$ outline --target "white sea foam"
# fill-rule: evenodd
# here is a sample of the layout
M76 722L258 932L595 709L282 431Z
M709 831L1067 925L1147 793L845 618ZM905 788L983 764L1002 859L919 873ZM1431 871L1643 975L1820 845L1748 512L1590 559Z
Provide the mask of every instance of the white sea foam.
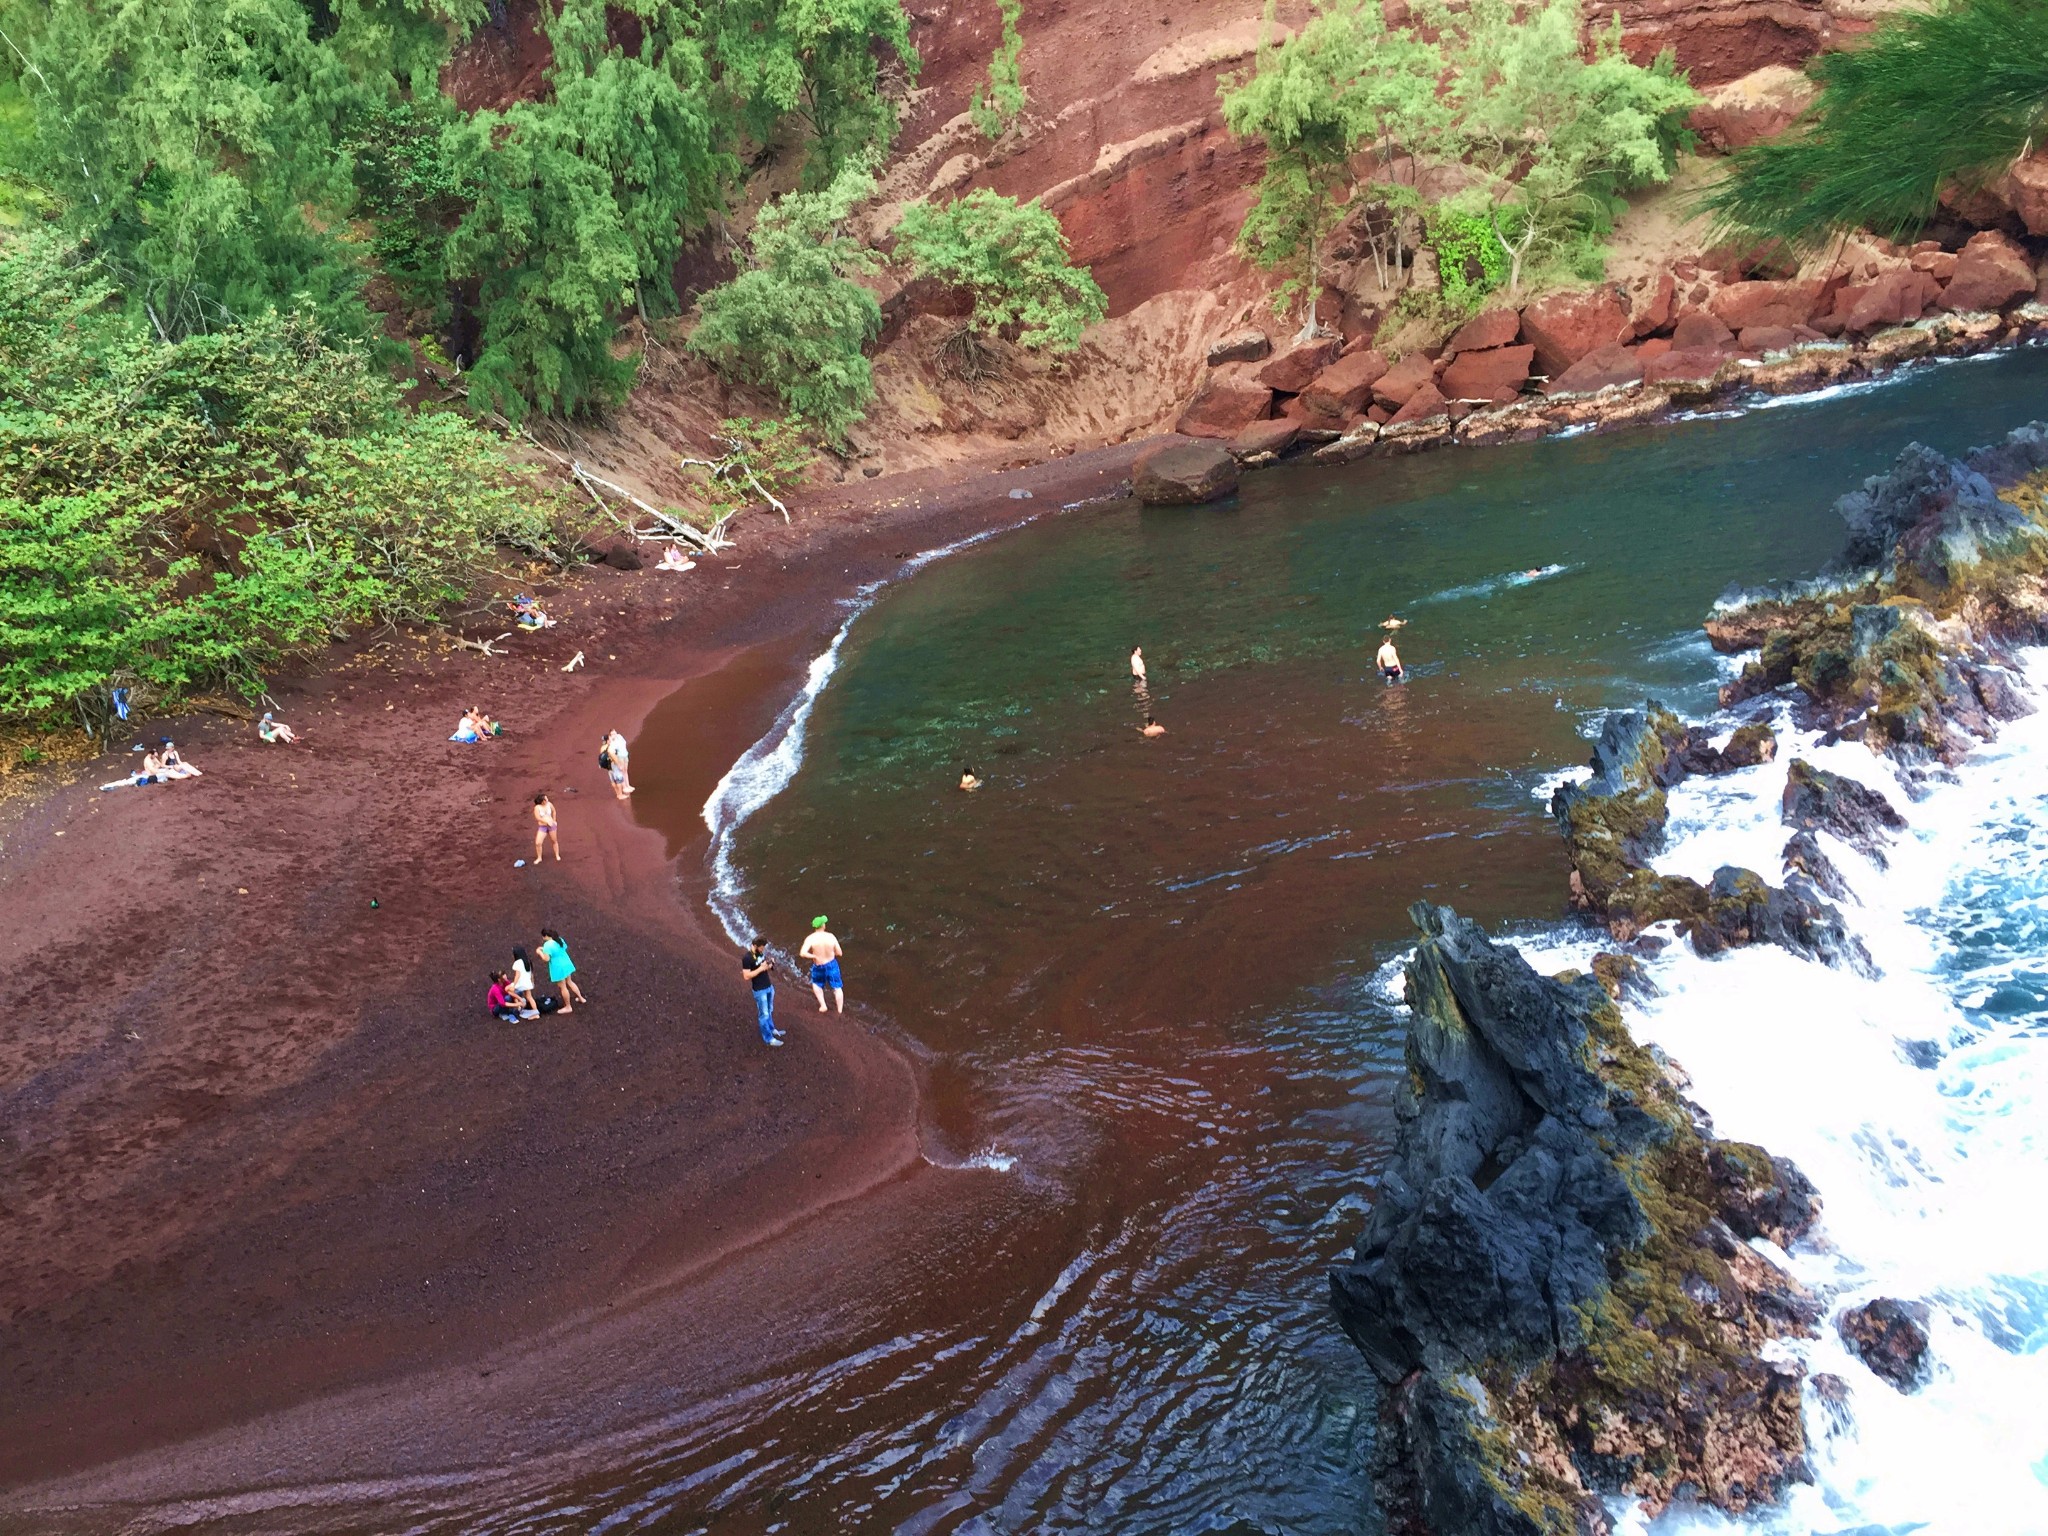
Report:
M1872 980L1759 945L1707 961L1674 943L1648 966L1663 995L1629 1011L1633 1029L1680 1062L1721 1135L1760 1143L1796 1162L1822 1191L1822 1228L1790 1256L1795 1273L1824 1296L1829 1312L1819 1337L1788 1346L1814 1372L1833 1372L1848 1384L1848 1427L1837 1430L1809 1388L1807 1421L1815 1483L1794 1487L1781 1507L1740 1521L1679 1507L1652 1523L1624 1509L1622 1529L1635 1532L1954 1533L1958 1536L2040 1536L2048 1527L2048 1114L2048 725L2048 711L2012 724L1921 801L1911 802L1888 764L1857 745L1824 746L1778 721L1783 744L1777 762L1719 778L1687 780L1671 792L1670 839L1657 867L1703 880L1720 864L1747 865L1777 882L1786 836L1777 808L1793 755L1882 789L1911 822L1882 867L1824 832L1819 837L1855 893L1842 910L1882 973ZM1847 1350L1833 1326L1841 1311L1884 1295L1929 1303L1934 1379L1908 1396L1885 1384ZM1540 969L1585 962L1569 945L1523 944ZM2027 657L2027 686L2048 704L2048 651ZM1932 1068L1913 1064L1929 1048L1943 1053Z
M1567 573L1577 567L1573 565L1551 564L1540 568L1507 573L1482 581L1447 589L1416 600L1411 606L1419 606L1492 596L1500 592L1526 586Z
M709 905L733 943L743 944L752 933L742 907L743 885L732 854L736 830L787 786L802 765L807 725L815 704L837 669L842 646L859 618L869 609L883 588L937 561L1035 520L1028 516L911 556L891 577L861 585L852 598L844 600L845 616L826 649L809 664L804 685L765 734L748 748L717 783L701 812L711 835L712 878Z

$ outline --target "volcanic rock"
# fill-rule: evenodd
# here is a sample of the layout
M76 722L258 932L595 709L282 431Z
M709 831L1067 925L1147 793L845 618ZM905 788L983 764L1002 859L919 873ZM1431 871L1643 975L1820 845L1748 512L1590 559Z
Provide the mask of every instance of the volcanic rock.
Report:
M2023 224L2029 234L2037 237L2048 236L2048 150L2036 149L2032 154L2014 163L2000 183L2000 195Z
M645 563L636 540L622 538L612 541L603 548L600 558L607 566L623 571L637 571L643 569Z
M1554 395L1595 392L1611 386L1640 384L1643 378L1643 363L1634 351L1617 343L1609 343L1588 353L1547 384L1547 393Z
M1320 425L1337 426L1363 411L1375 385L1388 370L1387 360L1378 351L1366 350L1341 357L1324 368L1300 394L1307 421Z
M1294 443L1300 432L1299 423L1288 419L1268 419L1253 422L1230 441L1228 450L1241 460L1264 454L1280 454Z
M1632 310L1630 328L1636 338L1646 337L1670 324L1675 311L1676 283L1671 273L1665 272L1658 275Z
M1739 334L1738 345L1743 354L1754 357L1787 350L1796 344L1798 338L1793 328L1777 325L1746 326Z
M1780 135L1797 117L1817 94L1815 85L1797 69L1773 63L1707 91L1687 121L1702 150L1722 155Z
M1838 292L1832 316L1840 319L1837 329L1859 334L1883 326L1904 324L1916 319L1940 296L1941 288L1930 275L1907 266L1883 272L1843 308L1853 289L1846 287Z
M1206 360L1212 366L1239 361L1257 361L1268 357L1272 350L1271 340L1264 331L1257 328L1247 328L1229 334L1211 345Z
M1886 862L1882 846L1907 823L1882 794L1844 776L1814 767L1803 759L1795 759L1789 764L1787 782L1781 801L1781 818L1784 824L1802 832L1829 831L1873 859L1881 868Z
M1613 284L1549 294L1524 308L1521 319L1521 333L1534 346L1538 369L1554 378L1596 348L1628 338L1629 311L1626 300Z
M1232 438L1252 423L1268 415L1274 397L1271 389L1236 371L1211 372L1203 381L1177 421L1175 430L1183 435L1211 438Z
M1712 387L1727 359L1726 353L1716 347L1682 347L1674 344L1673 350L1643 362L1644 380L1647 385L1667 387L1677 392L1702 392Z
M1528 380L1535 350L1531 345L1505 346L1459 353L1443 370L1438 386L1446 398L1504 404L1516 398Z
M1995 231L1983 231L1972 237L1958 254L1954 275L1940 297L1941 307L1954 311L1998 310L2021 299L2031 297L2036 286L2032 262L2025 250L2009 236Z
M1689 727L1683 746L1677 752L1677 763L1684 775L1715 775L1756 766L1774 759L1777 746L1775 734L1767 722L1751 722L1735 729L1725 746L1717 749L1710 744L1709 733L1702 727Z
M1513 345L1520 333L1522 317L1517 310L1510 308L1496 308L1482 313L1468 321L1451 336L1445 347L1446 354L1457 354Z
M1393 1528L1492 1536L1609 1529L1601 1496L1633 1493L1653 1515L1688 1485L1730 1510L1772 1498L1801 1468L1799 1370L1763 1360L1768 1340L1805 1330L1812 1299L1734 1234L1768 1230L1792 1242L1813 1220L1810 1185L1757 1148L1711 1141L1659 1062L1631 1039L1613 1003L1591 977L1547 978L1450 910L1420 904L1411 911L1423 938L1407 970L1408 1070L1396 1146L1353 1260L1331 1275L1336 1315L1387 1388L1375 1474Z
M1188 505L1218 499L1236 490L1239 466L1230 451L1218 443L1184 438L1169 439L1140 453L1133 465L1133 495L1147 505Z
M1849 899L1850 891L1847 882L1819 844L1812 832L1802 830L1789 839L1781 854L1784 872L1801 874L1810 879L1817 888L1838 901Z
M1391 428L1448 414L1448 406L1444 397L1433 383L1425 382L1418 387L1408 400L1386 424Z
M1844 1341L1876 1374L1902 1393L1911 1393L1926 1384L1931 1375L1927 1329L1930 1312L1925 1302L1882 1298L1843 1313L1836 1324Z
M1423 383L1435 383L1435 361L1420 351L1410 353L1395 364L1372 385L1372 400L1390 411L1399 411Z
M1733 331L1760 326L1791 326L1806 323L1819 296L1821 286L1818 281L1746 281L1728 285L1717 292L1710 301L1711 312Z
M1670 343L1674 349L1692 349L1721 348L1734 343L1734 333L1716 315L1706 310L1695 310L1681 317L1674 328Z
M1335 338L1298 343L1291 346L1266 362L1255 375L1258 382L1278 391L1292 393L1303 391L1326 366L1336 358L1340 344Z

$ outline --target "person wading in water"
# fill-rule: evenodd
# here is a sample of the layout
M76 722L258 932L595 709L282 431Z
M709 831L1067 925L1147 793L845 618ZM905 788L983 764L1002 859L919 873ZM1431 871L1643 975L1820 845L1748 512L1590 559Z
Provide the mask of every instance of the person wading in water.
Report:
M813 920L813 931L804 941L799 951L799 957L811 962L810 977L820 1012L827 1011L825 992L830 988L837 1011L843 1015L843 984L840 960L843 953L840 943L827 927L828 918L821 915Z
M1390 683L1403 681L1404 669L1391 635L1379 647L1376 658L1376 662L1383 680Z

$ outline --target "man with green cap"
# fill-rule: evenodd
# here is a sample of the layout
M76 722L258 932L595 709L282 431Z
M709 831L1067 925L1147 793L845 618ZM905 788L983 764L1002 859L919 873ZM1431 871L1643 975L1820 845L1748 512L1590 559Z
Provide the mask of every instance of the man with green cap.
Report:
M822 915L813 920L813 931L805 940L799 950L799 957L810 961L810 977L820 1012L828 1011L824 994L829 987L837 1011L843 1015L843 992L840 960L843 952L840 943L827 927L828 918Z

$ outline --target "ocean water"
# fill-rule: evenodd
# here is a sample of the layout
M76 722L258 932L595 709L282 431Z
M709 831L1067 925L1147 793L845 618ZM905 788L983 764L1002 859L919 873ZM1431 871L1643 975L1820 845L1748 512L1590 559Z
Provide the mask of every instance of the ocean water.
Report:
M985 1219L932 1232L917 1283L874 1299L833 1358L747 1393L576 1489L574 1518L529 1504L500 1528L1344 1533L1377 1531L1366 1470L1376 1389L1328 1315L1325 1272L1355 1242L1391 1141L1404 1026L1397 984L1413 899L1443 900L1564 965L1586 942L1564 919L1565 860L1539 800L1583 756L1603 714L1653 695L1705 720L1724 669L1696 625L1725 587L1812 574L1841 542L1830 502L1916 437L1953 452L2048 412L2048 352L1924 369L1895 383L1621 435L1262 475L1222 507L1166 511L1115 505L1052 513L849 602L847 623L783 717L704 806L635 804L657 824L710 823L716 910L790 951L821 911L846 943L849 1000L919 1053L931 1080L926 1160L986 1187ZM1817 1482L1753 1529L2048 1531L2040 1367L2044 1317L2039 1009L2048 974L2034 720L1919 802L1887 870L1842 856L1860 899L1851 916L1884 972L1875 984L1765 950L1704 962L1674 950L1655 963L1664 995L1632 1023L1683 1061L1722 1130L1793 1156L1823 1189L1825 1237L1791 1260L1837 1309L1883 1294L1933 1302L1937 1380L1910 1400L1877 1382L1828 1335L1800 1348L1850 1384L1850 1427L1813 1420ZM1777 876L1779 764L1679 791L1668 867L1698 874L1734 860ZM1385 687L1370 666L1390 614L1411 681ZM1880 783L1884 766L1854 747L1815 759ZM1916 1067L1899 1040L1937 1042L1937 1065ZM1125 668L1135 642L1151 669L1142 695ZM968 763L986 782L971 796L952 787ZM1678 1509L1658 1529L1717 1523Z

